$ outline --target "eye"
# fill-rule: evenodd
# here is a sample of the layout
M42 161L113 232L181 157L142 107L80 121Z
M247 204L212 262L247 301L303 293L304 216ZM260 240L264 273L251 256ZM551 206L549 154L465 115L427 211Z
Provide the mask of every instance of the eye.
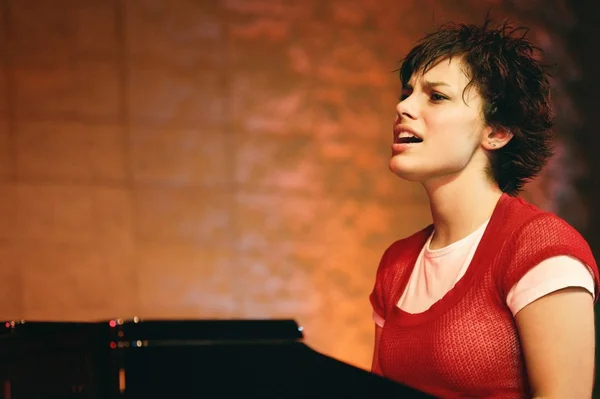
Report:
M431 94L430 99L435 102L440 102L448 99L447 97L439 93L434 92L434 93Z
M410 93L408 92L404 92L400 94L399 100L400 102L406 99L410 96Z

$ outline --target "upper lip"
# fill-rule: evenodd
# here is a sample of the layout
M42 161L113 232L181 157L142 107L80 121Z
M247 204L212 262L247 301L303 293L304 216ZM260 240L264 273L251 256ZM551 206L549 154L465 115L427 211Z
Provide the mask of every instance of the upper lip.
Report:
M396 125L394 128L394 140L397 140L400 134L404 132L406 132L412 134L418 138L422 140L423 140L422 136L419 135L416 131L409 127L404 125Z

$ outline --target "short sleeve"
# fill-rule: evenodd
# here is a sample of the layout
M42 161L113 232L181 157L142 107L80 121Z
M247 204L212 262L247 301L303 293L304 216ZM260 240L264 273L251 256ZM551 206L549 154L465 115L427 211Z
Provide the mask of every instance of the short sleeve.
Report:
M373 312L373 320L377 326L383 328L385 324L385 319L378 314L374 311Z
M385 294L384 290L385 286L384 282L385 280L385 272L389 251L389 247L384 253L379 263L376 275L374 286L369 298L373 309L374 314L373 316L376 322L379 321L382 327L385 320Z
M570 225L558 217L549 213L542 213L528 221L508 239L502 253L504 261L500 263L501 271L501 290L504 298L506 298L511 289L533 268L547 259L558 256L568 256L588 266L593 277L595 300L597 300L598 286L598 271L596 263L588 244L580 234Z
M506 303L514 316L526 306L538 299L553 292L569 287L579 287L585 289L595 298L593 273L590 268L585 265L578 260L568 256L557 256L545 260L528 271L511 289L506 298Z

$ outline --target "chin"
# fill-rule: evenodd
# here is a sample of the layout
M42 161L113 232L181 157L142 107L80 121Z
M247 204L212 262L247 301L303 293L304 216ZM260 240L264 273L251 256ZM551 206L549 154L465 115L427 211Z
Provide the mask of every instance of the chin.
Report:
M414 182L418 182L422 181L421 177L422 177L420 173L414 167L410 167L410 165L407 165L396 158L392 157L389 163L389 168L392 173L401 178L408 181Z

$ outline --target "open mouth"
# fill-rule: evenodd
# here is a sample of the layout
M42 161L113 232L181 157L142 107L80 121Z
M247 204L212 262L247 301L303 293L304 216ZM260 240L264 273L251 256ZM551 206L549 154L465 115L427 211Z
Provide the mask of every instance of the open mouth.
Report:
M422 139L415 136L408 136L404 137L400 137L396 138L395 142L400 144L409 143L419 143L423 141Z

